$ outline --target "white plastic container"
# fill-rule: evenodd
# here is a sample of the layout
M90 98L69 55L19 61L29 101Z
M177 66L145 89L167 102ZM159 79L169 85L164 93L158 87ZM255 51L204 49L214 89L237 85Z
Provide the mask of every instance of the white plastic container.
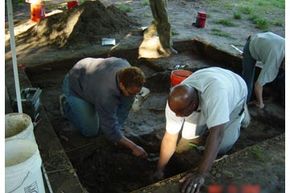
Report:
M145 100L146 100L149 95L150 91L148 88L144 87L142 87L141 91L136 95L134 101L132 105L132 108L133 112L136 112L140 110L141 108L141 106Z
M5 192L8 193L40 193L45 193L44 185L42 175L41 169L41 165L42 161L36 143L28 140L18 139L5 140Z
M16 139L27 139L35 142L35 137L33 131L34 127L31 119L30 116L24 113L10 113L5 115L5 139L7 140Z

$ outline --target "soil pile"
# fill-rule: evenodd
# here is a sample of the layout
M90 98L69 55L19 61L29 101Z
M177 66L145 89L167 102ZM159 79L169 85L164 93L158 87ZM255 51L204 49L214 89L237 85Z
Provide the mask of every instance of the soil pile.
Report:
M137 24L134 20L128 17L127 14L121 11L112 5L107 7L104 6L99 0L95 1L87 1L81 5L73 9L64 11L64 12L50 16L43 20L37 25L26 32L20 35L17 39L18 44L23 43L36 44L39 46L43 46L50 45L58 47L65 47L72 46L77 43L81 43L86 44L95 43L103 37L111 34L120 32L124 30L128 31L131 28Z

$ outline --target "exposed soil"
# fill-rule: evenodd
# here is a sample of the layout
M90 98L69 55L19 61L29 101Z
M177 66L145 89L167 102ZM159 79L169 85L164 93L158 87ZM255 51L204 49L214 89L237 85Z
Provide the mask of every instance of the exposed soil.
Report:
M67 47L55 50L55 44L59 46L64 46L70 40L69 45L72 52L72 57L82 57L96 53L89 50L103 48L94 46L101 45L98 35L109 36L116 39L119 44L126 47L139 46L142 40L142 33L135 33L130 30L130 26L135 27L134 32L138 27L147 26L152 22L152 16L149 4L142 0L121 2L116 0L100 0L106 7L97 3L99 1L94 1L94 7L89 3L91 9L86 9L85 3L77 8L67 11L64 2L60 0L55 0L52 6L50 1L46 1L46 12L48 17L38 24L29 21L29 4L24 3L15 7L14 18L16 22L15 27L15 35L21 34L31 27L35 30L30 29L32 33L39 35L38 39L44 40L43 42L31 40L37 40L29 34L25 33L18 37L19 41L17 45L17 49L20 61L24 61L28 65L37 63L38 58L32 57L36 52L44 56L48 53L42 53L43 49L52 54L55 61L60 61L63 59L68 59L67 54L56 54L62 52L66 53ZM234 45L242 49L248 35L263 31L257 28L249 18L250 16L246 14L241 14L241 19L233 19L233 15L238 9L237 4L238 2L226 0L220 1L199 1L169 0L167 6L169 19L172 29L172 37L174 42L182 40L199 39L209 43L221 49L233 54L239 54L229 45ZM198 10L205 10L207 14L206 24L205 28L196 28L191 24L195 21ZM263 15L262 19L269 23L281 18L285 17L284 12L278 9L273 8L272 12ZM283 19L280 25L271 25L266 29L284 37L285 33L285 23ZM117 11L113 5L119 5L122 4L131 9L126 14L120 11ZM223 19L233 23L233 26L219 24L217 21ZM9 40L6 44L7 53L6 58L10 58L9 47ZM77 26L73 30L65 25L69 23ZM7 29L6 34L6 41L10 37ZM55 15L56 9L63 12ZM45 39L51 41L45 43ZM46 32L44 35L41 31Z
M41 21L37 24L17 37L16 44L23 44L21 43L31 44L35 46L49 46L59 48L64 47L68 47L93 43L100 42L101 37L127 30L126 31L130 30L136 23L124 13L112 5L106 8L100 1L88 1L76 8L52 15Z
M124 132L126 135L138 144L142 145L150 155L150 159L145 161L134 157L129 151L115 146L110 143L102 137L88 139L81 137L76 129L66 120L62 118L59 112L58 97L61 90L61 82L68 69L58 70L51 70L48 68L40 71L36 71L28 73L33 86L43 88L42 102L67 154L70 158L78 174L81 181L89 192L127 192L132 191L150 184L154 182L150 177L154 171L158 159L160 144L164 131L165 123L164 110L168 93L165 88L169 88L169 82L161 80L169 80L169 73L164 73L159 76L154 75L157 73L147 71L147 77L148 87L151 91L150 95L138 112L130 112ZM241 130L241 135L237 143L229 153L234 153L244 148L258 143L284 133L284 108L276 103L273 99L268 99L264 110L259 110L254 107L250 107L250 111L252 116L252 121L249 127ZM185 171L196 166L202 153L193 148L189 153L174 155L170 161L166 170L166 178ZM191 58L187 56L189 53L185 52L180 54L188 64L190 69L194 66L190 64ZM205 66L211 61L203 60L198 60L197 66ZM149 68L147 63L138 65L142 68ZM162 59L162 62L170 63L169 59ZM150 84L152 81L160 84ZM163 87L163 90L158 90L159 87Z

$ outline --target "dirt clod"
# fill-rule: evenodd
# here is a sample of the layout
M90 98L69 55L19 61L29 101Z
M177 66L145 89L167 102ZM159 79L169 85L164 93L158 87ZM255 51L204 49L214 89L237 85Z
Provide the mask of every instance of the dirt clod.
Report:
M53 15L42 20L41 22L22 34L17 39L19 43L23 42L30 43L36 42L42 46L49 45L59 47L65 47L72 46L75 44L82 44L95 43L101 39L101 37L120 32L124 30L128 31L131 27L136 25L136 23L133 19L128 17L126 13L122 12L113 5L106 7L99 1L86 1L81 5L73 9L64 11L64 12Z

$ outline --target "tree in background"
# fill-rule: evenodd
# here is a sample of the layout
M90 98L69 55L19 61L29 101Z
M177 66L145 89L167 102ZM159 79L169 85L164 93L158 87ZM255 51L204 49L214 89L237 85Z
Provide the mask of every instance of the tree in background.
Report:
M169 22L167 13L166 8L165 9L166 4L164 0L149 0L150 6L152 13L154 19L151 24L148 28L145 33L149 35L157 31L159 38L161 46L160 51L163 55L168 56L172 54L176 54L177 52L176 50L172 48L171 31L171 27Z

